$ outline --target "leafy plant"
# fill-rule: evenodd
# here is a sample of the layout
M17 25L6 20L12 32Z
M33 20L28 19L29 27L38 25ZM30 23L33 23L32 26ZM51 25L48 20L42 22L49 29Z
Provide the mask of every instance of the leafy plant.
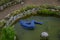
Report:
M2 29L2 36L1 40L14 40L15 33L14 28L14 26L8 26L10 27L6 27Z

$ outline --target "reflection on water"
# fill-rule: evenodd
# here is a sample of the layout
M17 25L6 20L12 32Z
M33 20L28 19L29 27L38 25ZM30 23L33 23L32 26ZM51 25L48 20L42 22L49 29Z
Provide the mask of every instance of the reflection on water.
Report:
M60 40L60 35L59 37L60 33L60 18L52 17L47 17L37 16L33 16L25 19L23 20L30 20L28 21L35 20L39 22L43 22L45 24L41 25L37 25L35 26L35 30L26 30L22 28L22 25L21 27L18 21L15 25L15 29L17 36L19 40L40 40L40 33L44 31L47 31L49 34L49 40Z

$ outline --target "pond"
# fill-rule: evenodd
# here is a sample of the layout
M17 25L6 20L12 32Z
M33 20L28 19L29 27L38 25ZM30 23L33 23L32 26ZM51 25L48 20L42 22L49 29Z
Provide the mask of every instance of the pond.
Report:
M40 40L40 36L41 32L44 32L45 31L49 33L49 40L60 40L60 18L53 17L47 16L49 17L43 16L32 16L30 17L22 20L27 20L32 21L30 20L35 20L39 22L43 22L43 24L41 25L37 24L35 25L35 29L33 30L27 30L23 28L22 27L19 23L19 20L15 25L15 29L18 39L19 40Z

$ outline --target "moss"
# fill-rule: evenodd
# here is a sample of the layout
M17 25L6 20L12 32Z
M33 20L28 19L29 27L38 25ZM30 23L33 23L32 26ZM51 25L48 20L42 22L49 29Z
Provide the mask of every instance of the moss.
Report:
M12 12L10 16L14 16L20 13L20 10L15 10L17 11Z
M48 9L40 9L42 10L38 10L37 13L37 14L42 15L52 16L59 15L60 13L60 12L52 11Z
M6 22L3 18L0 22L0 29L3 28L4 24L5 25Z

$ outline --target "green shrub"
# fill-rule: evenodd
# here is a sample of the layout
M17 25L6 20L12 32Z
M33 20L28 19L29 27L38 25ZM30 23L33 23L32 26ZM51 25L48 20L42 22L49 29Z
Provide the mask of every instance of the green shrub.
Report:
M57 12L49 10L50 9L40 9L42 10L38 10L37 13L43 15L48 15L46 16L50 15L51 16L56 15Z
M15 33L14 28L14 26L8 26L10 27L6 27L2 29L2 36L1 40L14 40Z

